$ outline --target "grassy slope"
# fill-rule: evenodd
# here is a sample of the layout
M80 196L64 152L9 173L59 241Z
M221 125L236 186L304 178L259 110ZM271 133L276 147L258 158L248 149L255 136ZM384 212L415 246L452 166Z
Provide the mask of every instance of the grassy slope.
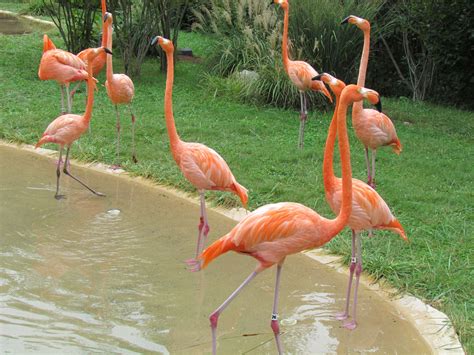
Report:
M424 299L447 313L453 321L468 352L473 351L473 271L471 262L473 246L473 177L472 160L474 149L472 134L474 118L473 113L403 100L385 99L384 104L386 112L394 121L404 146L403 152L399 158L387 149L380 150L377 158L379 190L405 228L412 243L406 244L394 235L378 232L376 238L364 240L364 269L379 278L384 278L397 287ZM296 150L298 118L297 112L243 105L218 92L209 92L202 85L203 67L198 64L179 62L176 69L174 107L178 131L184 140L202 142L216 149L228 162L238 180L250 189L250 210L268 202L295 201L303 203L324 215L332 215L324 199L321 171L323 147L331 113L311 113L306 134L305 151ZM35 143L48 123L59 114L59 87L53 82L39 82L36 75L42 47L41 33L19 36L0 36L0 138L18 142ZM144 65L142 80L135 81L136 95L134 103L137 119L137 142L139 163L135 165L130 162L130 119L125 113L122 120L123 134L122 156L125 168L133 173L146 176L162 184L170 185L189 191L194 190L182 177L169 153L163 114L164 75L158 71L158 61L150 60ZM92 134L83 137L73 146L72 155L76 159L112 163L114 158L115 114L103 87L99 86L92 125ZM352 158L354 177L365 179L363 151L359 143L352 137ZM335 238L328 246L329 250L348 257L350 250L349 233L346 229L343 237ZM205 54L207 43L197 41L195 36L184 33L181 44L192 47L199 56ZM217 203L229 206L238 205L236 197L227 193L208 193L209 197ZM82 112L84 107L84 93L76 95L74 112ZM121 68L118 56L114 58L117 73ZM59 36L53 36L53 40L60 46Z

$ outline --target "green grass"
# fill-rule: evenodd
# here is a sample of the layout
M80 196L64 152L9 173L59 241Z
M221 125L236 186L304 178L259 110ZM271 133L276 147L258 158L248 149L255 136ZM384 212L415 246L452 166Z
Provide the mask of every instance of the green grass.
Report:
M377 156L377 172L378 190L403 224L412 243L405 243L394 234L378 232L375 238L365 238L363 251L364 269L377 278L383 278L402 291L414 294L449 315L468 353L474 351L473 332L473 299L472 295L474 275L472 266L473 234L473 171L474 141L472 136L474 116L471 112L400 99L385 99L384 106L387 114L393 119L405 149L398 158L388 149L381 149ZM178 62L175 73L174 110L178 130L183 140L201 142L215 149L226 159L240 183L249 188L250 209L272 202L285 201L301 202L326 216L333 216L325 201L321 174L323 149L331 113L311 112L303 151L297 149L298 112L268 107L259 107L241 103L228 91L215 86L209 91L202 64ZM0 36L0 139L31 144L36 142L46 127L59 113L60 93L56 83L38 81L37 70L41 55L42 34L35 33L21 36ZM159 72L159 63L151 58L144 64L141 80L135 80L136 96L134 103L137 119L137 143L139 164L132 164L130 157L130 123L124 107L122 156L124 168L134 174L145 176L159 183L188 191L195 190L182 177L170 154L163 113L165 75ZM91 132L74 144L71 155L78 160L113 163L115 150L115 114L103 88L100 84L96 98ZM204 57L213 44L196 35L183 33L180 45L193 48L198 56ZM353 172L355 177L365 180L365 166L362 147L351 134ZM332 252L349 257L350 247L349 230L342 237L335 238L326 248ZM229 193L208 193L208 199L225 206L238 206L238 199ZM84 92L76 96L74 112L84 112ZM116 73L122 69L117 55L114 60ZM53 35L53 41L61 48L59 35ZM103 84L104 78L102 73L99 79Z

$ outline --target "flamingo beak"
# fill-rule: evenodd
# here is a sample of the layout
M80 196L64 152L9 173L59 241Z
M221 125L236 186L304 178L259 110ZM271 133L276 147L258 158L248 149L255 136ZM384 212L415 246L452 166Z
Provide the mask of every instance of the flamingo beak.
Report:
M341 25L346 24L347 24L349 20L351 17L352 16L349 16L345 18L341 23Z
M104 14L103 20L105 23L110 14L107 12Z
M112 55L113 54L111 50L105 47L103 47L105 52L106 53Z
M152 39L151 44L151 46L157 45L155 44L157 43L160 36L156 36Z
M316 80L321 81L321 78L324 74L325 76L325 73L321 73L311 79L314 81Z
M380 99L379 97L379 101L375 104L375 106L378 112L382 112L382 104Z

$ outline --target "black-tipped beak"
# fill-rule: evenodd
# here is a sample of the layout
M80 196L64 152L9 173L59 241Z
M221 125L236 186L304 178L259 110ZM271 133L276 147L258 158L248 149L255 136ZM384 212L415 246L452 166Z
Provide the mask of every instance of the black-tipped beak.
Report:
M312 79L313 81L317 80L321 81L321 77L326 74L324 73L320 73L322 74L318 74L318 75L313 77Z
M103 20L105 23L108 17L109 17L109 13L107 11L104 15Z
M158 42L159 36L155 36L152 40L151 42L151 46L157 45L155 44Z
M382 111L382 104L380 99L379 97L379 101L375 104L375 108L376 106L377 111L381 113Z
M349 16L345 18L341 23L341 25L344 24L348 23L349 20L351 16Z
M111 50L105 47L103 47L105 52L108 54L112 55L113 54Z

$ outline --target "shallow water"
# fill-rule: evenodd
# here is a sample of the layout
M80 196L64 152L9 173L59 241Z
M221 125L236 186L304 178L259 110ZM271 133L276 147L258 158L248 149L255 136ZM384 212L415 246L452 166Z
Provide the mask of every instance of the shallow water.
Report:
M209 353L211 349L208 315L234 290L253 269L256 263L252 258L231 253L221 256L200 273L191 273L186 270L183 260L192 256L195 249L198 206L168 193L127 179L72 166L71 171L108 196L104 198L94 196L63 175L61 191L68 198L57 202L53 197L55 188L55 163L52 159L0 145L0 348L6 353L29 352L107 352L130 353L154 352L159 353ZM415 354L430 353L415 329L381 298L360 286L359 327L352 332L345 329L331 316L343 308L347 277L302 255L288 257L282 272L280 310L283 348L290 353L366 353ZM276 353L270 322L275 272L272 268L262 273L246 288L220 317L218 332L218 350L220 354L251 353ZM210 210L211 241L224 234L236 223Z
M0 34L13 35L17 35L21 34L30 33L36 30L43 31L47 31L52 29L55 25L42 22L34 21L26 17L16 15L16 14L8 12L0 12Z

